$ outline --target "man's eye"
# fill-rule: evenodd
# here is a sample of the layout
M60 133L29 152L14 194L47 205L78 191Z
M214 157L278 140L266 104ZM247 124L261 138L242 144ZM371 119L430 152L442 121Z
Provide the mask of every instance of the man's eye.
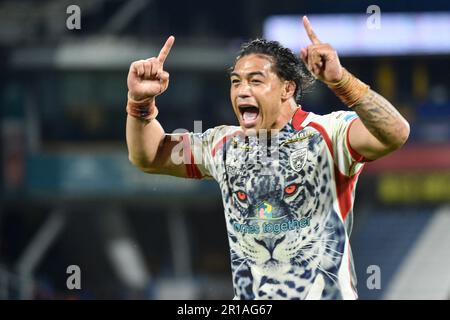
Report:
M240 81L236 79L232 80L231 79L231 83L234 84L238 84Z
M262 81L257 79L254 79L250 82L255 83L259 83L257 84L262 83Z

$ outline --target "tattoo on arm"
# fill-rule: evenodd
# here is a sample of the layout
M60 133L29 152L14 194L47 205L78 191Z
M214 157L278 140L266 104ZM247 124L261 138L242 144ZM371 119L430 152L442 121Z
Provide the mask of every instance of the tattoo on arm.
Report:
M371 133L374 136L382 143L388 146L399 140L403 135L404 126L406 121L394 106L382 96L372 90L370 90L360 101L355 104L352 108L359 116L363 124Z

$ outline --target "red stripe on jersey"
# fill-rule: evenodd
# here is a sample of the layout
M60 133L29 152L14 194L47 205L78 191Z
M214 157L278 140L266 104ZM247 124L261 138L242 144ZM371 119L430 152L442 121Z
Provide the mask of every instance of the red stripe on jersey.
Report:
M214 157L216 153L223 145L224 144L231 138L241 133L242 135L242 131L240 130L238 130L221 138L216 144L213 148L211 152L212 156Z
M334 163L334 168L336 188L339 206L342 217L344 222L352 206L353 201L352 196L353 198L353 190L355 186L356 181L363 168L362 168L354 175L350 177L343 174L339 171L338 167Z
M306 112L301 109L301 107L299 107L295 112L292 119L292 124L295 130L299 131L303 129L303 128L301 125L306 118L309 114L309 112Z
M348 126L346 133L346 144L349 151L353 159L358 162L367 162L372 160L366 158L358 153L357 151L353 149L349 141L349 135L350 129L353 124L359 118L356 118L352 120Z
M185 134L184 136L183 134L183 153L184 161L186 168L187 178L197 179L201 179L202 175L195 162L194 156L191 150L191 147L189 138L189 134Z

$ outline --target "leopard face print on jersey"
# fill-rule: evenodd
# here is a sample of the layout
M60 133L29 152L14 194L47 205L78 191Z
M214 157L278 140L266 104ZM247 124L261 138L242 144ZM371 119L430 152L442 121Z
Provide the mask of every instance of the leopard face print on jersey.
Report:
M232 203L226 209L227 227L230 241L233 278L236 299L301 299L308 298L337 299L341 298L337 280L337 272L341 263L346 236L344 226L329 200L332 191L330 166L327 162L327 146L322 136L313 128L307 127L298 133L289 125L278 134L280 144L273 141L269 149L273 158L263 160L268 149L255 139L234 139L223 148L222 152L226 152L226 176L221 187L223 193L224 203Z

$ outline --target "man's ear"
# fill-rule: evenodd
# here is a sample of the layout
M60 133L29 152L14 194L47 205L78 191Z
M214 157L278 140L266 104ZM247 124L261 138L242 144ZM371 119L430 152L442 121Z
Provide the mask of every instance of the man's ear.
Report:
M294 81L284 81L283 85L282 94L281 98L284 100L287 100L293 97L295 99L294 95L296 87L296 85Z

